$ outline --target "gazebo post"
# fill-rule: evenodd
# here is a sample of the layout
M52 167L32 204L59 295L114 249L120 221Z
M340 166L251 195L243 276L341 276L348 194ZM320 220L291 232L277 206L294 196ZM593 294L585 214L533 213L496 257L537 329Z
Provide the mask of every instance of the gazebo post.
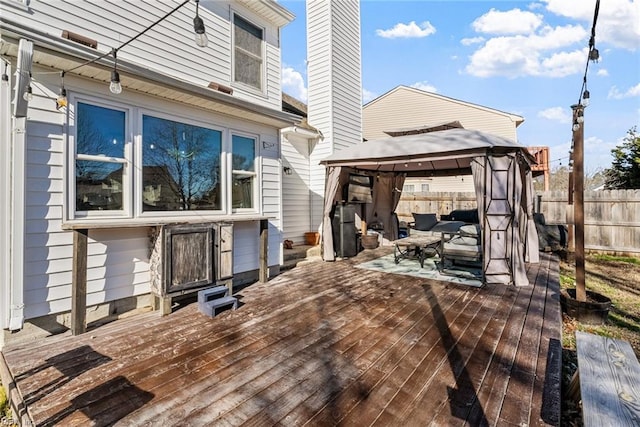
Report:
M585 271L584 240L584 155L583 147L584 141L584 107L580 104L571 105L573 112L573 157L574 161L573 165L574 193L574 224L576 283L576 301L586 302Z

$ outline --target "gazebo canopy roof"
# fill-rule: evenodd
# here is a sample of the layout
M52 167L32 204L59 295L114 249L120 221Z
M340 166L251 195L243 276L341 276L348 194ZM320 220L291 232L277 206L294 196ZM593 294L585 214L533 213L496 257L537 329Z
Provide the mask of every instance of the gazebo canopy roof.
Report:
M338 151L321 161L325 166L347 166L359 169L386 172L413 172L434 173L466 169L470 168L470 162L473 157L509 152L520 151L532 162L532 158L525 146L511 140L479 131L455 128L434 132L383 138L369 141Z

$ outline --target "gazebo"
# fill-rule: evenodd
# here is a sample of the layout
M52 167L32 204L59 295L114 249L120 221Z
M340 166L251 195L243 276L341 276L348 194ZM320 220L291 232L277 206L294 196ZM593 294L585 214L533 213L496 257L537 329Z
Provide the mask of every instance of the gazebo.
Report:
M406 177L459 175L468 173L473 176L480 223L482 228L483 260L483 275L485 283L497 283L524 286L529 284L526 274L525 263L531 262L535 263L539 260L537 234L533 218L534 198L531 167L534 162L526 147L508 139L473 130L454 128L434 132L413 134L372 140L338 151L321 161L326 167L326 179L324 213L322 229L323 259L327 261L335 260L331 213L335 205L344 201L343 187L348 184L351 174L360 174L372 177L372 201L366 204L365 220L372 218L382 222L390 240L398 238L398 229L394 213L400 198L402 186Z

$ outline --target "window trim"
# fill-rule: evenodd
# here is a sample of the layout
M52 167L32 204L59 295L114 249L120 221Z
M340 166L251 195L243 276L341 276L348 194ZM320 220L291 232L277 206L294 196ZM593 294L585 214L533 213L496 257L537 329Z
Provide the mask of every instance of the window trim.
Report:
M262 204L260 204L262 187L259 178L261 175L261 154L259 150L260 135L256 134L230 129L229 135L228 164L228 168L230 172L227 186L228 190L229 213L260 213L262 209ZM240 170L233 169L233 137L235 136L252 139L254 140L254 171ZM253 176L252 201L254 207L248 208L233 208L233 197L232 188L234 175Z
M266 43L266 27L256 24L255 21L248 18L232 9L230 22L231 28L231 70L230 81L234 87L238 87L261 96L266 96L267 92L267 74ZM259 29L262 31L261 46L261 51L260 84L260 88L257 88L249 84L235 80L236 62L236 52L235 29L235 20L236 16ZM256 56L252 53L240 48L249 55L253 57Z
M200 127L221 132L221 146L220 161L221 175L223 182L227 180L227 168L225 160L225 154L228 150L226 141L228 130L222 127L217 126L198 120L157 110L139 107L136 114L137 127L135 153L135 186L134 190L135 214L137 218L177 217L204 216L216 216L223 215L231 211L229 203L227 199L227 185L221 185L221 210L196 210L174 211L143 211L143 118L145 115L181 123Z
M177 115L162 107L155 109L149 106L137 105L133 99L128 99L118 102L89 93L69 93L69 103L64 125L65 154L63 164L64 171L63 186L63 222L71 226L75 223L95 223L97 227L102 223L120 223L124 225L137 222L170 222L179 219L188 221L205 217L214 220L218 217L233 215L239 217L260 215L264 208L263 199L261 136L258 132L245 131L220 125L221 119L212 124L200 116L190 117ZM221 132L221 154L220 165L222 181L221 190L221 210L167 211L151 211L143 212L143 180L142 165L143 115L160 118L201 127ZM127 166L123 169L123 210L113 211L76 211L76 192L75 169L77 132L76 113L79 102L125 112L125 159L88 154L78 154L84 160L97 160L109 163L121 163ZM253 139L255 172L239 170L235 174L248 174L253 176L253 208L233 208L231 187L233 183L232 157L233 135Z
M121 103L115 103L98 97L69 94L70 99L67 125L68 129L68 152L66 158L65 173L66 181L64 186L67 192L66 203L66 209L69 220L100 219L129 219L133 218L132 202L133 198L132 184L135 178L135 170L133 170L133 156L134 144L131 118L134 110L132 106ZM80 153L77 153L77 108L79 102L94 106L125 112L125 138L123 154L123 158L110 157ZM78 211L76 204L76 160L100 161L106 163L123 163L122 189L123 210L87 211Z

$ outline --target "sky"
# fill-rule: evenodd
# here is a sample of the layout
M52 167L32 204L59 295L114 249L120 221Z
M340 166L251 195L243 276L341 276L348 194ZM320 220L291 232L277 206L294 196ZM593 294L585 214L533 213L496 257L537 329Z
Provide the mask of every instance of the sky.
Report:
M622 143L630 128L640 125L640 0L601 0L595 30L595 45L600 57L597 62L588 61L588 47L594 18L595 0L485 1L416 1L360 0L363 105L400 85L415 87L449 97L523 116L525 121L518 129L519 142L528 146L550 146L551 169L568 165L572 134L572 106L580 101L585 73L590 102L584 113L585 173L590 174L611 166L611 149ZM306 25L305 2L301 0L280 2L297 17L281 31L283 91L306 103Z

